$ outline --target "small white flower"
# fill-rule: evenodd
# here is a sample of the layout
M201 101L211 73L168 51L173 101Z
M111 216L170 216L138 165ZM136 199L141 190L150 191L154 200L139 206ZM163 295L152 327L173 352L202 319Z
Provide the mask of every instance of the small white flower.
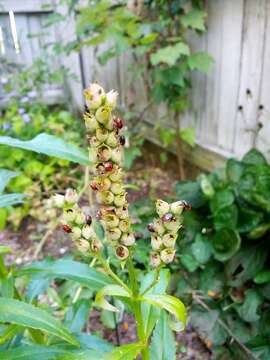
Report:
M95 232L91 226L87 225L85 225L82 229L82 235L85 239L89 240L91 238L95 236Z
M155 232L159 235L162 235L165 231L162 221L159 219L154 219L153 223Z
M118 223L120 224L118 225L120 230L124 233L128 232L130 229L130 221L128 220L122 220Z
M152 267L156 268L161 264L161 260L159 254L158 254L155 252L151 252L150 255L150 262Z
M113 109L116 107L118 95L118 92L114 90L109 91L106 95L106 104Z
M93 114L85 113L83 116L84 118L86 129L91 132L95 131L96 130L98 125L97 120L96 120L94 115Z
M103 125L106 125L109 121L111 117L111 111L109 107L107 106L103 106L98 108L95 115L98 122Z
M114 148L115 147L118 145L118 140L116 136L112 131L107 138L106 143L109 146Z
M82 233L81 229L78 227L73 227L72 230L71 236L73 240L76 240L80 238Z
M65 200L65 196L60 194L55 194L53 197L53 204L58 208L62 208L64 206Z
M162 241L161 237L160 237L156 235L152 235L151 238L151 245L153 250L158 250L160 249L162 245Z
M172 262L174 258L176 250L171 248L167 248L163 250L162 250L160 254L161 260L166 264L168 264Z
M180 219L174 217L173 219L167 222L164 222L164 225L166 229L174 233L177 233L178 231L182 226L180 220Z
M87 105L90 110L94 110L100 107L105 96L105 92L103 88L99 85L96 83L92 83L94 84L90 84L89 88L87 88L84 92L84 94L86 102Z
M121 194L117 195L114 198L114 202L115 206L119 207L123 207L125 205L126 201L126 193Z
M120 230L121 229L115 228L111 229L110 228L107 232L108 240L114 242L114 241L118 241L120 238L122 234Z
M130 246L134 245L135 241L135 237L134 234L130 233L125 233L122 235L121 242L122 244L126 246Z
M128 207L126 206L122 207L120 207L115 209L116 215L119 219L125 219L129 218Z
M77 203L78 199L78 195L76 191L77 190L71 189L70 188L66 190L65 198L66 202L70 204L74 204Z
M111 185L111 189L110 190L116 195L118 195L124 192L122 191L124 190L122 184L118 183L112 183Z
M172 248L176 245L175 244L177 238L177 234L173 234L167 233L168 234L163 235L162 240L163 244L167 247Z
M170 205L166 202L162 200L160 200L160 199L156 201L156 210L159 216L160 217L161 217L167 213L168 213L170 209Z
M90 245L88 241L84 239L79 238L81 239L76 240L76 245L79 251L84 252L82 253L87 252L88 252L90 248Z

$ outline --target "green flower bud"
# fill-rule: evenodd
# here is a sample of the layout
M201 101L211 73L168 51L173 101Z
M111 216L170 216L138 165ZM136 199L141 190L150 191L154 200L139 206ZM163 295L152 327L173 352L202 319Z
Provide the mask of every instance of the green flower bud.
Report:
M123 207L116 208L115 210L116 216L120 219L125 219L129 218L128 208L127 206L123 206Z
M111 180L110 182L109 178L100 177L95 179L96 185L99 191L104 192L104 191L108 191L110 189L111 185Z
M181 224L180 219L179 219L175 217L173 217L170 221L166 222L164 222L164 225L166 229L174 233L178 233L176 232L181 228Z
M95 253L97 253L101 251L103 247L103 246L100 240L96 237L92 239L91 244L91 250Z
M85 225L82 229L82 235L85 239L89 240L90 239L96 235L95 232L91 226L87 225Z
M118 144L118 140L115 134L113 133L115 132L111 132L107 138L106 143L109 146L115 148Z
M168 233L164 235L163 234L162 240L163 244L167 247L172 248L176 245L175 244L177 238L177 234L174 234Z
M107 232L108 240L114 242L114 241L118 241L120 238L122 234L120 230L121 229L115 228L111 229L110 228Z
M111 160L117 164L118 164L118 165L122 163L122 150L120 148L116 148L111 151Z
M116 106L118 96L118 92L114 90L109 91L106 95L106 105L107 105L112 109L114 109Z
M100 161L105 162L109 160L112 156L112 152L110 148L106 145L101 145L98 149L97 156Z
M58 208L63 208L63 207L65 203L65 196L60 194L55 194L53 197L52 205L56 206Z
M123 176L122 171L122 169L120 168L114 170L113 171L110 175L110 179L114 182L117 182L121 180Z
M119 222L119 220L116 215L110 214L106 214L103 218L103 220L107 228L116 228L118 226Z
M111 186L111 191L116 195L118 195L124 192L124 188L123 188L122 184L118 183L112 183Z
M91 148L88 150L92 150L92 148L98 148L96 147L100 146L100 142L97 138L96 136L93 136L91 137L89 143L90 141Z
M161 264L161 260L159 254L155 252L151 252L150 255L150 262L152 267L156 268Z
M76 216L75 221L75 222L77 225L81 225L85 223L85 215L80 211L79 210Z
M159 217L161 217L167 213L168 213L170 209L170 205L166 202L162 200L160 200L160 199L156 201L156 212L158 213Z
M114 202L115 206L119 207L123 207L126 203L126 193L121 193L123 194L116 195L114 198Z
M119 246L115 249L115 253L118 259L123 260L127 259L129 255L129 251L127 247L121 245Z
M72 209L65 209L63 213L63 218L64 222L65 222L69 223L74 221L76 217L77 213L77 212Z
M83 253L87 253L89 251L90 247L90 245L88 241L84 239L80 238L81 239L77 239L75 243L77 248L79 248L77 249Z
M97 137L98 141L103 142L105 142L109 135L108 131L106 129L102 128L98 128L96 132L96 139Z
M173 214L177 215L181 215L183 211L185 208L185 203L182 201L178 201L176 202L175 202L170 205L170 209Z
M162 245L162 241L161 237L158 237L160 236L154 234L154 235L151 236L151 245L153 250L158 250L160 249Z
M82 233L81 229L78 227L73 227L72 230L71 236L73 240L76 240L80 238Z
M102 204L109 205L113 203L115 198L113 194L109 191L104 191L106 192L97 192L97 199L98 203Z
M83 116L84 118L86 129L91 132L95 131L96 130L98 125L97 120L96 120L94 115L89 113L85 113Z
M119 223L119 229L124 233L128 232L130 229L130 221L128 220L121 220Z
M78 195L76 191L77 190L71 189L70 188L66 190L65 199L68 204L73 204L77 203L78 199Z
M95 148L91 148L90 150L89 148L89 161L92 163L96 163L98 160L97 156L97 152Z
M126 246L130 246L134 245L135 241L135 235L129 232L128 233L124 233L121 238L121 243Z
M168 264L172 262L174 258L176 250L171 248L167 248L163 250L162 250L160 254L160 257L162 261L166 264Z
M162 221L159 219L154 219L153 224L155 232L159 235L162 235L165 231Z
M111 117L111 111L109 107L107 106L103 106L98 108L95 115L98 122L103 125L106 125L109 121Z
M84 95L86 102L86 104L90 110L94 110L101 106L103 99L105 95L104 89L99 85L95 83L93 83L88 88L84 90Z

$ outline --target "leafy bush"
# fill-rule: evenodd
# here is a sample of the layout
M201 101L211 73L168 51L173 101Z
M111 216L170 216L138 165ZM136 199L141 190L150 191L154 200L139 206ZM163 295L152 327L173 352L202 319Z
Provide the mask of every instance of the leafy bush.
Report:
M256 150L250 150L241 161L230 159L226 162L225 169L218 170L208 175L201 175L195 182L179 182L176 186L177 197L184 198L193 205L193 211L185 214L184 219L185 228L184 237L179 244L180 251L179 264L182 276L179 280L177 294L184 294L192 300L191 322L205 340L208 345L215 348L229 343L232 335L248 348L252 350L260 359L269 359L270 353L269 343L270 317L270 269L269 265L270 255L269 240L270 218L270 167L263 155ZM236 351L232 350L227 358L231 359L238 356ZM226 325L233 334L227 331Z

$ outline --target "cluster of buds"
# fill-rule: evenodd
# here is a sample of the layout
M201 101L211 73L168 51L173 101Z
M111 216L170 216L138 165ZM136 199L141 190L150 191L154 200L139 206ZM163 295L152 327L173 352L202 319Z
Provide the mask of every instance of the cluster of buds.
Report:
M73 241L78 249L85 254L89 253L94 255L102 249L102 244L95 231L92 225L92 217L89 215L85 215L78 205L78 195L76 191L72 189L67 189L65 195L57 194L53 197L53 202L55 207L61 208L63 212L61 221L63 231L70 234Z
M118 93L114 91L106 93L100 85L93 83L84 92L87 107L88 111L84 114L84 118L89 144L89 159L94 164L95 176L91 184L91 188L95 191L97 200L101 208L98 213L98 217L101 221L104 227L106 235L106 239L113 248L117 257L121 260L127 259L130 254L130 248L135 242L135 238L131 228L131 222L128 211L128 204L126 198L126 193L123 182L122 162L123 160L123 147L125 144L125 137L120 133L123 127L123 123L122 119L114 117L112 112L116 106Z
M186 201L178 201L171 204L161 200L157 200L156 205L156 210L159 218L154 219L153 223L148 225L148 230L152 233L151 238L151 244L152 250L150 254L150 261L152 266L156 268L164 264L168 264L172 262L175 256L175 244L178 236L178 232L182 227L182 219L181 215L184 210L189 210L190 208Z

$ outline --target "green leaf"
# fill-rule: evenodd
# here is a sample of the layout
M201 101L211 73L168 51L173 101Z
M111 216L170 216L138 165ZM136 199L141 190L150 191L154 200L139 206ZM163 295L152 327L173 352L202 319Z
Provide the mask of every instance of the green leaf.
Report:
M190 272L194 272L199 266L200 265L196 258L191 254L184 254L180 256L181 262L181 264Z
M199 52L190 55L187 60L189 68L192 70L196 70L200 71L204 73L207 73L210 67L214 61L212 56L204 52Z
M194 127L188 127L180 130L180 135L181 139L191 146L191 147L195 147L196 131Z
M76 146L72 144L67 143L60 138L55 136L44 133L38 135L31 140L27 141L23 141L15 138L4 136L0 136L0 144L6 145L36 152L66 160L85 165L89 165L89 159L87 154L82 150Z
M211 211L214 213L226 207L228 207L232 205L234 201L234 195L232 191L227 189L226 189L219 191L215 192L215 194L213 198L211 199L210 204Z
M251 149L250 151L245 154L242 160L245 164L253 165L257 166L262 165L267 165L267 162L263 154L257 150L255 149Z
M250 239L257 239L262 237L267 233L270 228L270 224L269 224L265 223L267 224L262 224L253 229L252 230L252 231L247 234L247 237Z
M258 291L251 289L250 289L246 291L245 295L245 299L243 305L235 305L237 311L239 315L244 321L249 322L254 322L259 320L260 319L260 315L258 314L258 310L259 306L263 303L263 298Z
M212 248L210 244L209 244L207 240L203 235L199 234L197 234L194 242L191 247L192 251L193 254L195 258L200 264L204 264L208 262L208 261L211 256L212 252Z
M262 212L255 211L245 206L239 206L238 209L238 215L237 230L241 233L246 233L251 231L255 229L263 220L264 216Z
M142 154L141 150L137 147L128 147L130 148L125 148L124 157L124 167L128 170L129 170L136 159L142 155Z
M256 276L255 275L254 282L258 284L262 284L270 282L270 270L266 270L259 272Z
M82 263L67 259L62 259L53 261L48 260L37 262L23 268L18 271L18 275L25 275L40 274L43 278L46 277L50 279L64 279L73 280L91 289L95 290L99 290L105 286L113 283L113 281L106 275Z
M160 315L161 310L147 303L141 303L141 308L142 314L144 321L144 327L147 338L151 334L156 322ZM165 293L169 282L170 275L169 270L163 268L160 272L159 279L158 283L146 293L159 294ZM153 271L144 276L140 289L140 293L143 293L153 282L155 278L155 271Z
M207 13L204 11L196 9L192 9L186 14L181 17L181 22L183 26L187 28L191 28L196 30L205 31L205 18L207 17Z
M95 301L96 305L97 305L102 308L109 311L117 312L119 311L116 307L112 305L107 301L106 301L104 297L107 296L111 296L129 298L131 297L131 294L125 289L122 286L118 285L107 285L99 291L96 295Z
M24 302L8 298L0 298L0 322L16 324L22 326L29 328L38 329L60 338L68 342L73 345L77 346L78 342L61 323L61 322L51 315L45 311Z
M12 178L17 176L20 174L17 172L12 171L5 169L0 169L0 194L3 193L4 190L6 186Z
M202 206L205 202L201 188L199 183L198 182L188 181L180 181L182 182L177 182L175 187L176 195L178 199L183 199L185 200L195 208L198 208Z
M199 180L201 189L203 193L207 198L211 199L215 195L215 191L209 179L209 177L204 174L203 174L199 176Z
M242 175L244 169L244 165L241 162L234 159L229 159L226 163L226 173L228 180L232 182L232 183L236 183L241 180L240 179Z
M160 138L164 146L167 147L173 143L175 141L176 133L175 129L165 128L160 127L159 132Z
M229 228L233 230L235 230L237 226L238 216L238 209L236 205L232 204L232 205L219 209L214 215L214 225L216 230L219 230L223 228Z
M182 54L186 56L190 54L190 51L188 45L182 42L177 43L177 44L164 47L160 49L155 53L151 55L151 62L154 66L158 64L163 63L167 64L169 66L173 66Z
M168 315L163 310L160 317L154 330L151 343L150 354L150 360L176 360L176 345L174 335L169 325Z
M133 360L137 358L142 349L142 344L140 343L132 343L130 344L123 345L119 347L118 347L111 352L111 353L106 356L104 360Z
M227 228L223 228L223 229L218 230L215 234L212 240L212 244L215 258L220 261L225 261L229 259L239 250L241 243L241 239L239 235L236 231Z
M23 203L25 198L28 197L26 194L17 194L13 193L15 194L10 194L0 195L0 208L4 208L5 207L14 205Z
M145 301L153 305L166 310L175 317L178 321L182 323L182 328L184 328L186 324L186 309L184 305L179 299L171 295L149 294L148 293L139 298L141 301Z
M4 245L0 245L0 255L5 255L3 254L11 253L12 251L10 247Z

